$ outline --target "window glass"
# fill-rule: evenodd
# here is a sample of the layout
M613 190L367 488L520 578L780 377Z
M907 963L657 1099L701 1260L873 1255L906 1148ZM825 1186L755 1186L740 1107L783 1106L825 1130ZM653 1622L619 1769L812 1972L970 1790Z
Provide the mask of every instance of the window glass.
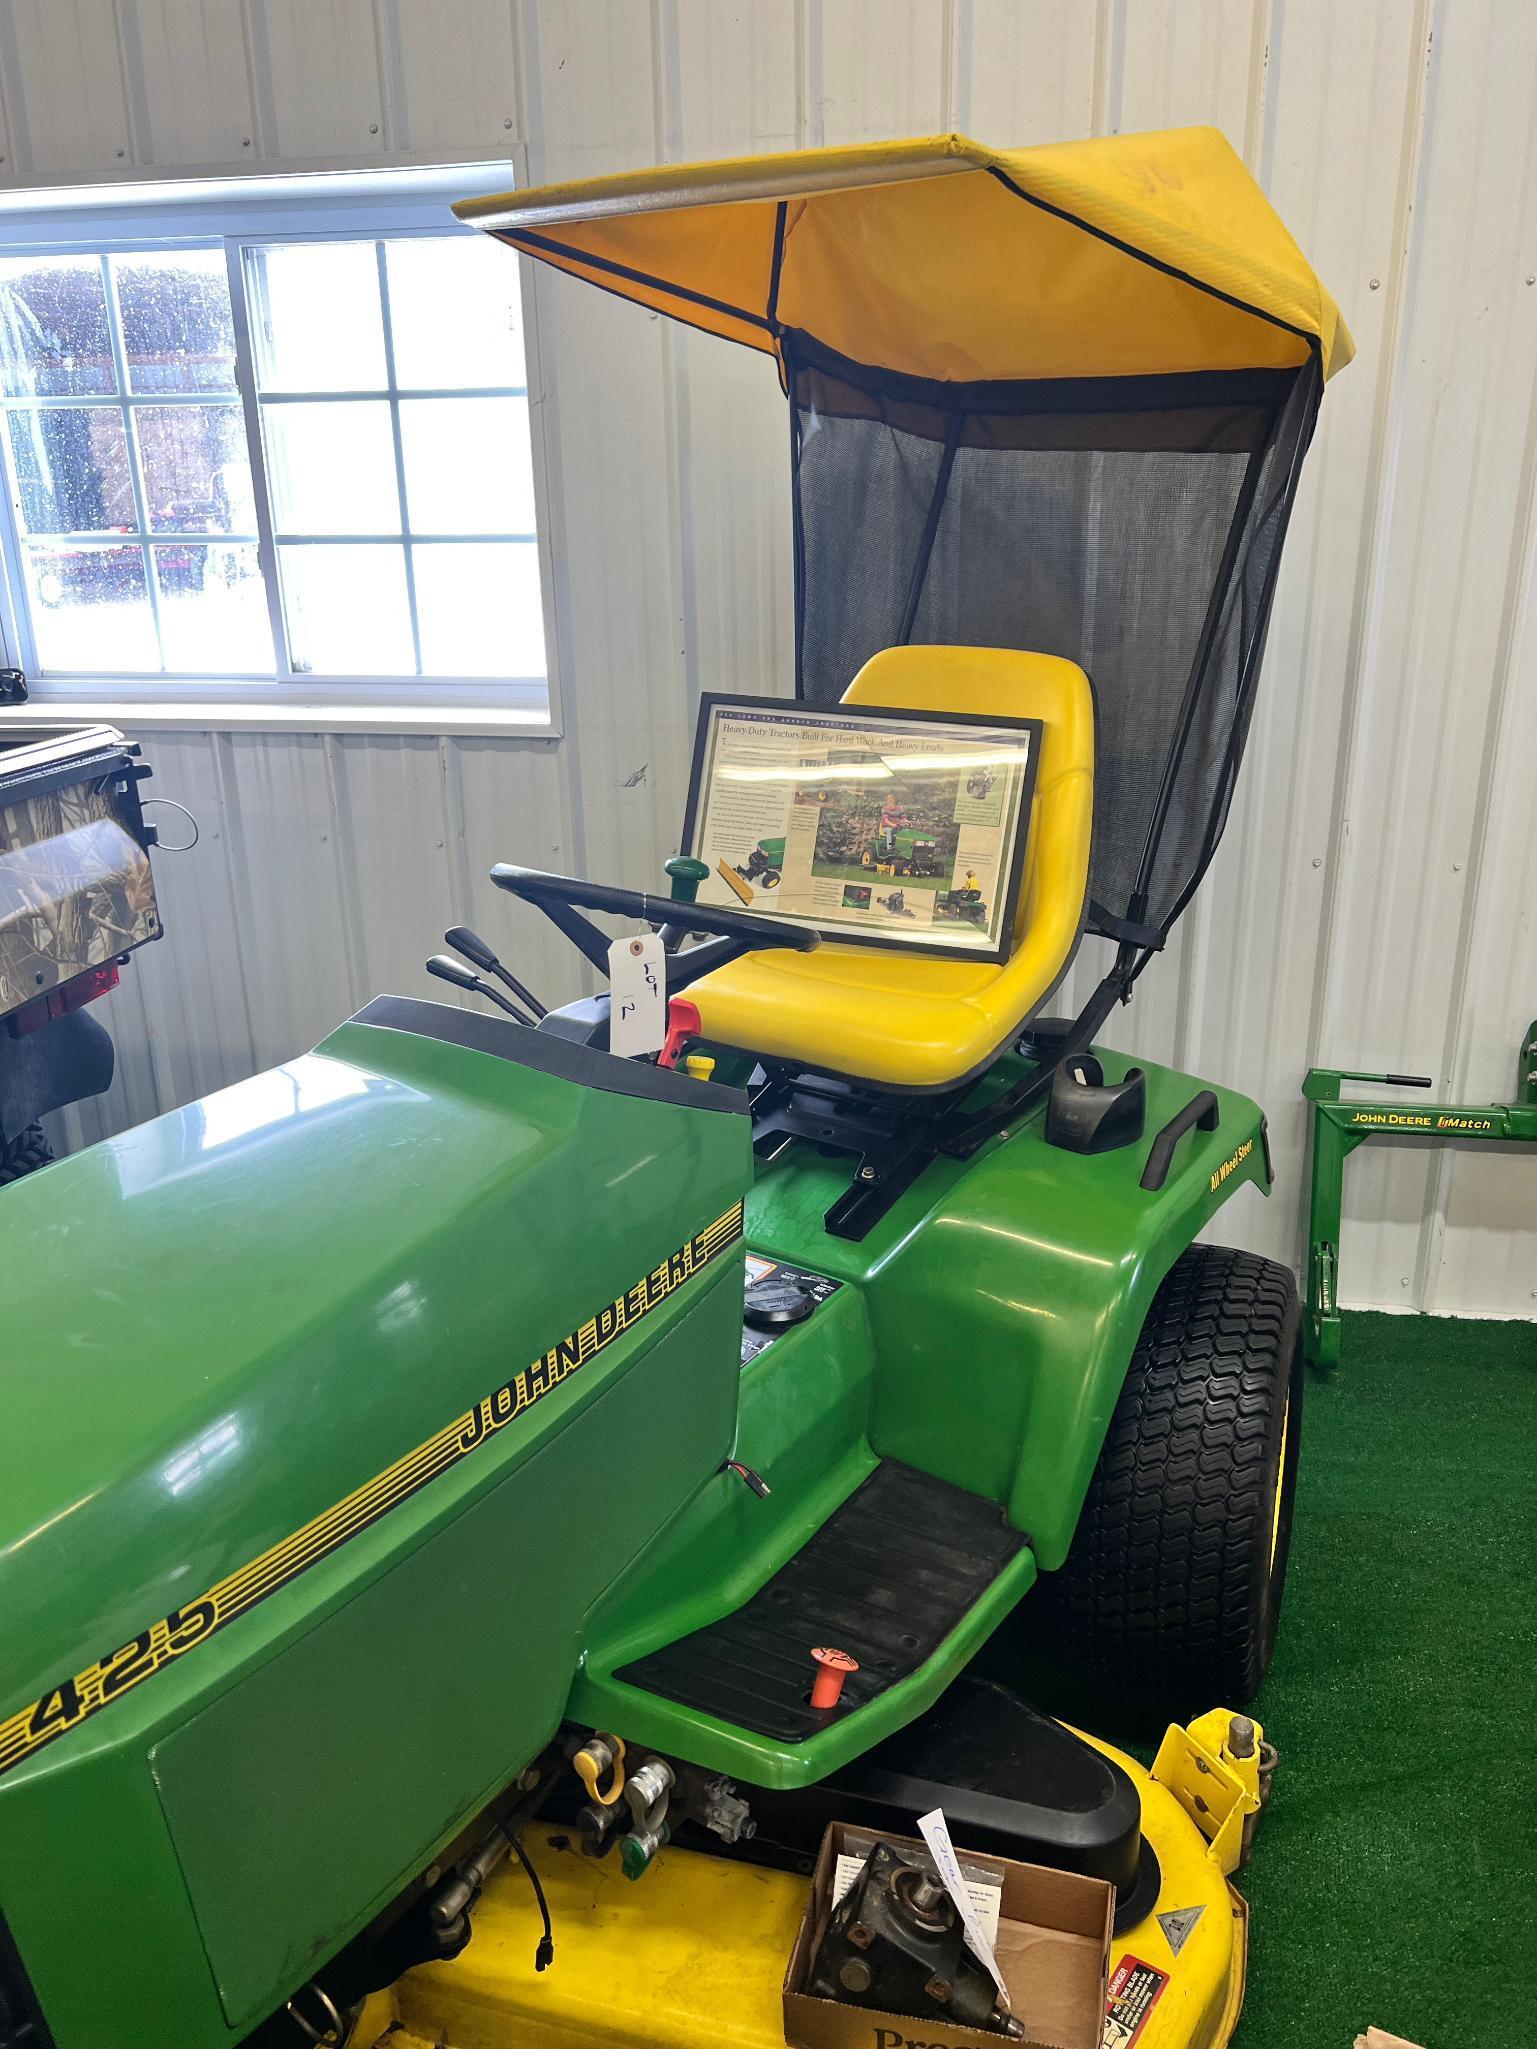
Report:
M181 405L134 408L148 525L152 531L211 532L256 534L256 517L243 414L237 405Z
M224 254L222 249L174 252L112 259L111 267L122 324L123 347L130 390L136 393L235 392L235 338Z
M396 377L401 388L468 388L522 385L526 383L517 262L506 261L508 252L482 233L456 236L399 238L385 244Z
M429 671L468 676L543 676L546 667L536 546L527 542L492 544L421 543L413 549L414 576L421 631L423 662Z
M247 232L240 239L0 257L0 452L7 472L12 573L27 662L42 672L298 682L312 678L541 678L546 670L518 265L484 237L459 231L278 241Z
M253 544L180 540L151 547L157 591L160 628L168 670L209 675L270 672L273 661L271 626L257 550Z
M251 251L248 274L256 349L258 383L264 390L331 391L382 388L387 380L376 245L373 241L303 243L262 247Z
M160 665L154 620L148 601L143 555L140 546L75 543L26 546L24 561L39 654L45 668L105 674L159 669Z
M353 545L313 544L279 548L283 593L295 671L303 674L399 676L416 672L405 571L405 550L399 545Z
M97 256L0 257L0 392L13 397L83 395L114 392L116 388L102 261Z
M117 408L31 406L11 412L8 425L17 494L23 529L31 534L118 531L133 532L137 525L122 413Z
M271 404L263 408L264 440L275 527L280 533L341 534L399 533L400 507L389 407L386 401L353 401Z
M413 532L443 534L534 533L534 513L526 399L478 396L471 398L430 398L401 400L400 416L409 518Z

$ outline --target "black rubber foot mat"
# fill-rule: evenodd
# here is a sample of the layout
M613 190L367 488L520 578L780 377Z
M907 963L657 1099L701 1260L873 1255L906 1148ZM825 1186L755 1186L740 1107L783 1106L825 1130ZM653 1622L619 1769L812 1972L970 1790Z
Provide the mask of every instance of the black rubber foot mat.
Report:
M736 1612L635 1661L615 1674L624 1682L745 1729L791 1743L804 1740L905 1677L925 1661L1026 1543L996 1504L895 1461L884 1461L778 1573ZM814 1711L809 1705L815 1647L839 1648L859 1661L835 1709Z

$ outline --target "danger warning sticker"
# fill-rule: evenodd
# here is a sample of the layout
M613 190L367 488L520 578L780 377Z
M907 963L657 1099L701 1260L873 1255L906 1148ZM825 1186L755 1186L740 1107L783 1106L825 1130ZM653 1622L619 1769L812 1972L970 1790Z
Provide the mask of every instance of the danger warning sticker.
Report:
M1109 1982L1106 2017L1101 2049L1130 2049L1139 2038L1158 2000L1169 1981L1168 1974L1129 1954L1115 1967Z

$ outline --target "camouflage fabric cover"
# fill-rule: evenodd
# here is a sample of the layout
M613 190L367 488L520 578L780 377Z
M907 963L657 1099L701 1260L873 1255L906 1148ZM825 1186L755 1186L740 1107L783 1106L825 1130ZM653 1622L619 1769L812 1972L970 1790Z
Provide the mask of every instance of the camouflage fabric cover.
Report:
M26 797L0 809L0 1016L37 996L162 934L149 857L119 816L120 799L88 782Z

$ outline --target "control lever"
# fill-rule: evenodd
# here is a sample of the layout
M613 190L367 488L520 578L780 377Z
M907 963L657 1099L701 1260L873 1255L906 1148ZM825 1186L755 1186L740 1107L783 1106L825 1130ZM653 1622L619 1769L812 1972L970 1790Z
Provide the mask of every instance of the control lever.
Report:
M447 930L444 936L447 944L471 962L476 969L496 975L533 1014L536 1019L542 1019L547 1013L546 1007L514 977L483 939L470 928L460 925Z
M453 985L490 999L521 1024L532 1028L534 1021L521 1009L462 962L445 953L430 957L425 964L428 973Z

